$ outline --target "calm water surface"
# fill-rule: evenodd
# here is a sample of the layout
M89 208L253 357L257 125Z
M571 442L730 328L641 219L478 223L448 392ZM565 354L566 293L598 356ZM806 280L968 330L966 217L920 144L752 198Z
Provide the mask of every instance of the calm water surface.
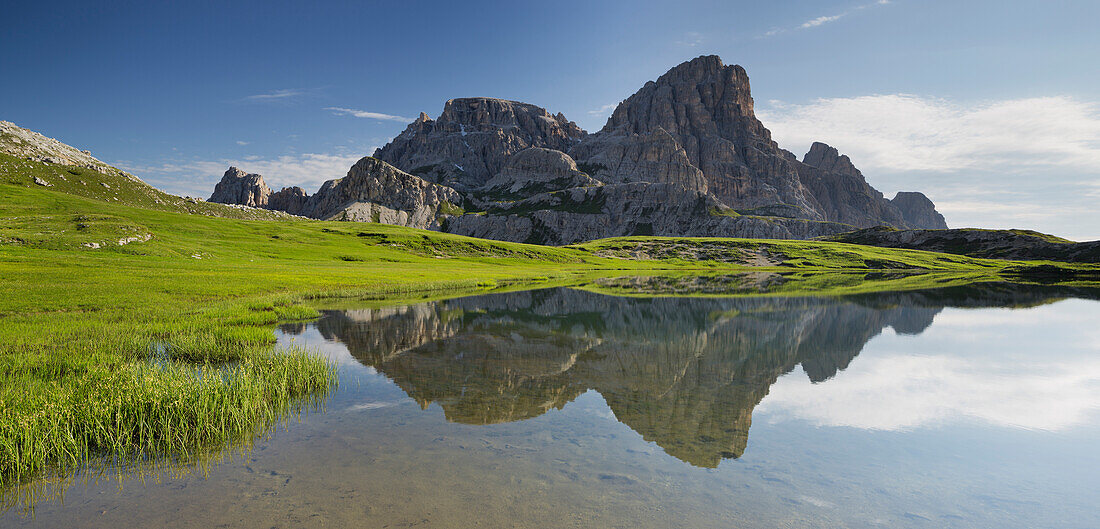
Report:
M0 517L3 527L558 527L1029 527L1100 528L1100 304L1095 291L994 286L838 298L628 298L562 288L488 295L397 307L328 311L316 322L280 328L280 343L314 346L340 363L340 389L326 402L326 410L289 423L248 451L199 473L154 475L72 484L61 498L40 502L33 518L13 508Z

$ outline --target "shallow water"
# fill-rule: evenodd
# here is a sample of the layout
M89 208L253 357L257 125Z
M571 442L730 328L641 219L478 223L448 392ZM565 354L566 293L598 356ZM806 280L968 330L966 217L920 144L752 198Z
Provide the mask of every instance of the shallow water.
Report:
M282 326L278 340L317 348L339 362L341 383L323 411L290 423L240 456L191 475L146 475L146 482L108 480L70 485L61 498L39 503L33 518L13 509L0 516L3 527L235 526L244 527L876 527L1100 527L1100 422L1100 304L1095 291L995 285L839 298L627 298L562 288L478 296L398 307L329 311L315 323Z

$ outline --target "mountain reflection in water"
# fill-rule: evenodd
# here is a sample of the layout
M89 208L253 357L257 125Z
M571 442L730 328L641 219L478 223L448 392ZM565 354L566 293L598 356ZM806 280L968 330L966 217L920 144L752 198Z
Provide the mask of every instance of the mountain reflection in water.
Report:
M993 284L914 292L835 298L642 298L616 297L566 288L484 295L401 307L327 312L315 325L325 338L344 343L354 358L386 375L423 407L438 402L449 421L468 424L488 424L528 419L561 407L590 389L600 392L617 419L680 460L702 467L715 467L724 459L740 457L746 449L753 410L780 376L800 366L812 382L824 381L847 367L870 339L889 327L899 334L920 334L944 306L977 307L1036 305L1069 295L1095 298L1093 291L1024 287ZM283 332L300 334L305 325L286 325Z

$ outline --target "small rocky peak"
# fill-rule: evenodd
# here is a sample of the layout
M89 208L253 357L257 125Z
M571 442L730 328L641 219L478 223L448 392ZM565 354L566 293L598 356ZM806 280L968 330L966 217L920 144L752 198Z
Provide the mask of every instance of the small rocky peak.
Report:
M920 192L898 192L890 202L902 213L904 219L911 227L921 229L947 229L948 226L943 216L935 209L935 205L927 196Z
M810 166L815 167L827 172L838 173L856 177L862 178L861 172L856 168L847 155L841 155L836 148L821 142L814 142L809 150L803 158L803 163Z
M422 123L426 122L431 121L431 118L424 112L420 112L419 116L418 117L415 121L417 123Z
M739 65L725 65L717 55L699 57L673 67L654 82L649 82L641 89L619 105L613 113L603 131L618 129L631 133L646 133L659 126L674 135L717 135L729 138L755 135L770 140L770 133L756 120L748 75Z
M215 187L214 191L208 201L226 204L235 204L253 207L266 207L272 191L266 184L261 175L248 173L236 167L231 166L224 174L222 179Z

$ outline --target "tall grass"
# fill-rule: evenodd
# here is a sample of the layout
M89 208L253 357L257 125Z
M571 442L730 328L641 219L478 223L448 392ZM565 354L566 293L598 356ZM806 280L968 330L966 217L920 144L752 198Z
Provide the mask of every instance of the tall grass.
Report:
M195 364L173 360L163 362L133 361L110 366L92 365L78 375L50 380L24 375L3 380L0 407L0 486L24 479L52 466L75 467L85 460L106 453L126 458L141 458L225 445L231 441L266 431L271 425L323 397L335 381L334 366L306 351L294 349L283 351L250 349L228 365Z

